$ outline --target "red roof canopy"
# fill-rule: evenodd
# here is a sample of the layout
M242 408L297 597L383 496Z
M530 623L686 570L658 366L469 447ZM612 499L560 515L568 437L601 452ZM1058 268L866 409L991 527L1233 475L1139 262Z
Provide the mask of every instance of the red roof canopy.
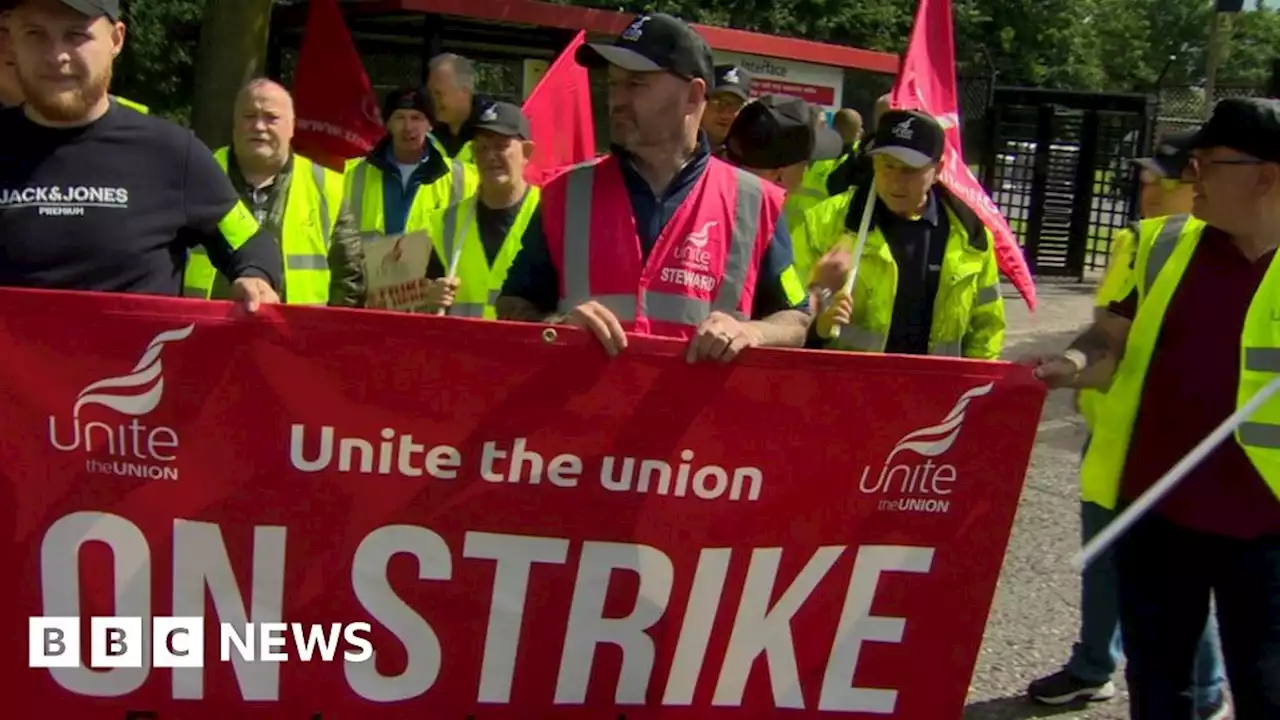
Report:
M353 15L370 15L404 12L430 13L569 30L585 30L590 33L619 34L634 16L612 11L554 4L535 0L367 0L363 2L343 3L343 9ZM900 58L893 54L752 32L702 25L693 25L713 49L736 52L836 67L896 74Z

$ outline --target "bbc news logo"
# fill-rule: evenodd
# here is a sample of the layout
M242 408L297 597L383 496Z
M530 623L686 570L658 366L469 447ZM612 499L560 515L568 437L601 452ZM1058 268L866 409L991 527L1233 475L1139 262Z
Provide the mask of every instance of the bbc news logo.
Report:
M201 617L153 617L147 634L142 617L90 617L89 647L91 668L142 667L147 664L143 650L150 647L150 667L186 668L203 667L205 663L205 620ZM372 659L373 649L368 637L371 627L369 623L332 623L328 625L274 622L239 625L228 623L219 624L219 657L222 662L233 661L233 652L243 661L284 662L293 659L286 650L291 644L297 660L330 662L340 655L346 662L363 662ZM78 617L30 617L29 622L29 668L82 667L82 619Z

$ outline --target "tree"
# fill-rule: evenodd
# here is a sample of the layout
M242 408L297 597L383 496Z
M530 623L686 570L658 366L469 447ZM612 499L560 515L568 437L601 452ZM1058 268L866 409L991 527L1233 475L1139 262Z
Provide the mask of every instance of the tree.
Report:
M230 138L235 97L244 84L255 77L265 74L265 64L272 0L207 0L202 20L196 68L195 94L192 116L192 127L197 136L212 148L228 144Z

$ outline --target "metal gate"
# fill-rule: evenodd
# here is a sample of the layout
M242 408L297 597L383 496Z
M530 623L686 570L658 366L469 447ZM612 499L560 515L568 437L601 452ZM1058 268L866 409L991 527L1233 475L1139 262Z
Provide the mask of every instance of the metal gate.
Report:
M989 116L988 135L982 165L983 181L1023 246L1030 271L1036 276L1084 279L1086 269L1105 269L1112 233L1137 217L1137 189L1130 161L1151 147L1152 99L1142 95L1100 95L1040 89L997 87Z

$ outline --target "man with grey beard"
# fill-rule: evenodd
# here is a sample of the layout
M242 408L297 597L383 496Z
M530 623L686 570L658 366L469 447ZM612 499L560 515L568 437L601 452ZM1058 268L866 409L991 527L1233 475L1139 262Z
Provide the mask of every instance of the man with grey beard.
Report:
M208 150L188 131L167 121L122 108L108 93L114 61L126 38L118 0L22 0L10 12L8 41L23 105L0 112L0 286L135 293L176 296L181 294L183 270L194 247L203 247L214 267L232 280L231 297L253 312L262 303L277 303L283 261L273 238L264 233Z

